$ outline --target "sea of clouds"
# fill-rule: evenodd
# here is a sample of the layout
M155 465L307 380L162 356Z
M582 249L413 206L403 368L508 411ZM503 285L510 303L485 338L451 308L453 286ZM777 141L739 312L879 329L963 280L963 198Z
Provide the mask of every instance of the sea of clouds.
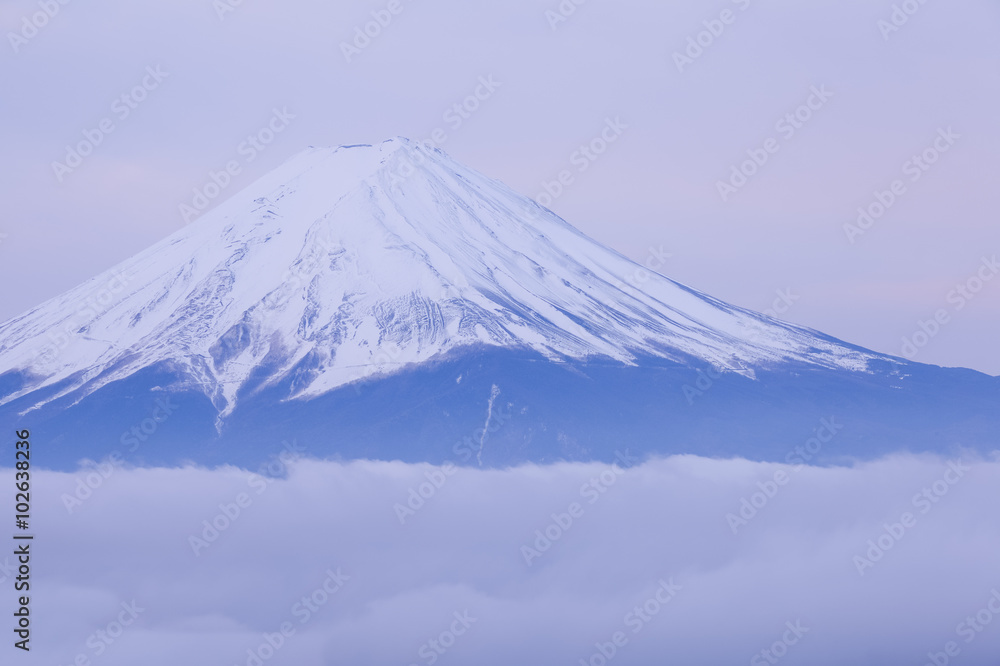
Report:
M844 467L812 467L682 456L638 462L624 453L617 464L562 464L486 470L384 462L329 462L284 456L263 470L86 466L75 473L33 473L32 649L9 663L91 666L379 665L586 665L706 664L996 665L1000 637L1000 459L903 455ZM16 562L10 553L0 555L0 600L11 609Z

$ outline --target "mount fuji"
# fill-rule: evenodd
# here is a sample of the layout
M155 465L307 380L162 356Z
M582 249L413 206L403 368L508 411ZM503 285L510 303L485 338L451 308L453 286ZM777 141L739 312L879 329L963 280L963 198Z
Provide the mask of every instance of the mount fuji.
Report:
M993 450L1000 424L1000 379L968 370L923 365L878 353L714 299L657 273L638 283L638 264L588 238L547 209L438 152L400 138L378 144L308 149L171 236L90 281L0 325L0 419L14 427L32 429L43 465L60 469L117 452L139 464L255 464L295 440L300 449L321 457L396 459L490 466L681 452L780 460L868 458L895 451Z

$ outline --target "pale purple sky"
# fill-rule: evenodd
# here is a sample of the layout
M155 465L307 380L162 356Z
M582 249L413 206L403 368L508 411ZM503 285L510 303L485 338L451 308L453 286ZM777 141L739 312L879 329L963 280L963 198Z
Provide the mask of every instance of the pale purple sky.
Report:
M222 0L177 0L153 5L121 1L62 4L37 32L24 26L40 5L23 0L0 3L3 154L0 171L5 209L0 222L0 319L11 317L81 282L176 230L183 224L179 207L231 160L241 168L218 202L307 146L370 142L401 134L418 140L444 129L443 149L459 160L534 198L565 169L574 180L549 206L586 233L642 263L654 248L670 255L660 272L718 297L759 311L772 307L780 290L794 301L780 316L885 353L902 354L902 341L942 309L948 320L915 356L916 360L999 373L1000 278L985 282L970 298L952 289L993 273L982 262L1000 251L998 167L1000 80L1000 4L984 0L956 3L900 3L920 8L890 33L893 2L864 0L673 2L588 0L564 21L553 22L558 0L492 3L399 1L270 3L248 0L219 17ZM114 128L82 163L59 180L51 165L104 121ZM851 243L843 229L896 180L899 193L886 213ZM752 149L768 159L740 189L723 200L717 186ZM573 155L616 117L627 127L593 163ZM294 115L263 151L239 148L248 135L267 127L276 107ZM390 5L377 36L347 59L340 45ZM954 136L936 143L949 149L925 170L906 164L949 128ZM709 28L702 53L679 69L674 56ZM478 88L482 99L466 118L447 112ZM810 100L814 107L798 128L777 122ZM145 81L140 103L119 100ZM833 94L809 99L813 86ZM478 87L491 76L498 88Z

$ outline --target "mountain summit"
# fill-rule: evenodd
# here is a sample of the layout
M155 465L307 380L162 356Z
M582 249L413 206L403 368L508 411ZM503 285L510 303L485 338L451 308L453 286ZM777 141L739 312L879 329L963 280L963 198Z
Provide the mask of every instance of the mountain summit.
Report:
M62 385L45 400L75 393L86 394L157 363L168 362L196 383L223 413L230 413L257 367L268 366L270 376L257 387L294 375L292 397L312 397L372 374L423 362L457 348L475 344L532 350L549 359L603 357L632 365L639 356L701 362L752 377L754 370L791 360L860 371L876 356L807 330L730 306L654 273L639 289L630 279L641 267L588 238L546 209L439 153L420 151L403 138L377 145L307 150L191 225L97 278L0 327L0 369L30 371L35 379L1 400L2 404L44 387ZM101 284L119 290L83 323L70 304L90 302ZM37 357L38 342L55 330L60 349Z
M493 180L401 138L379 144L308 149L168 238L92 280L0 326L0 406L23 417L70 424L118 399L130 403L156 393L194 401L195 422L211 414L212 433L200 428L197 439L214 441L247 426L239 413L304 413L317 432L338 430L337 408L309 409L336 395L358 402L362 386L394 386L463 358L475 357L509 379L479 389L483 409L513 383L525 382L541 367L574 369L578 383L591 367L642 374L658 367L660 391L666 385L689 405L711 385L739 383L741 396L782 376L831 376L898 389L917 364L877 354L809 330L726 304L656 273L637 285L638 264L588 238L548 210ZM536 440L549 427L536 422L519 445ZM559 427L544 438L574 439ZM422 427L422 431L457 436L446 428ZM464 374L457 365L451 382L460 387ZM423 386L414 390L423 397L437 395ZM617 383L610 380L593 397ZM369 400L360 411L377 409Z

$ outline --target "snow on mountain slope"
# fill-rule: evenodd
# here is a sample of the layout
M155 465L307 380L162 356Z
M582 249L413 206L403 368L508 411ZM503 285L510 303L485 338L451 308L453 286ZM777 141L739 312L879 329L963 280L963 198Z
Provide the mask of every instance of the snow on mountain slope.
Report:
M425 153L403 138L377 145L306 150L180 231L107 272L0 326L0 374L26 370L26 385L0 399L1 405L44 387L59 386L35 406L65 395L82 396L152 365L167 362L210 398L223 416L234 409L237 395L255 370L266 367L268 386L294 372L292 397L313 397L362 377L387 372L472 344L532 349L551 359L605 357L629 364L649 355L684 362L694 357L719 368L753 377L754 369L792 361L862 372L877 355L810 331L723 303L654 273L640 288L628 282L639 266L581 234L557 216L500 184L460 165L438 151Z

